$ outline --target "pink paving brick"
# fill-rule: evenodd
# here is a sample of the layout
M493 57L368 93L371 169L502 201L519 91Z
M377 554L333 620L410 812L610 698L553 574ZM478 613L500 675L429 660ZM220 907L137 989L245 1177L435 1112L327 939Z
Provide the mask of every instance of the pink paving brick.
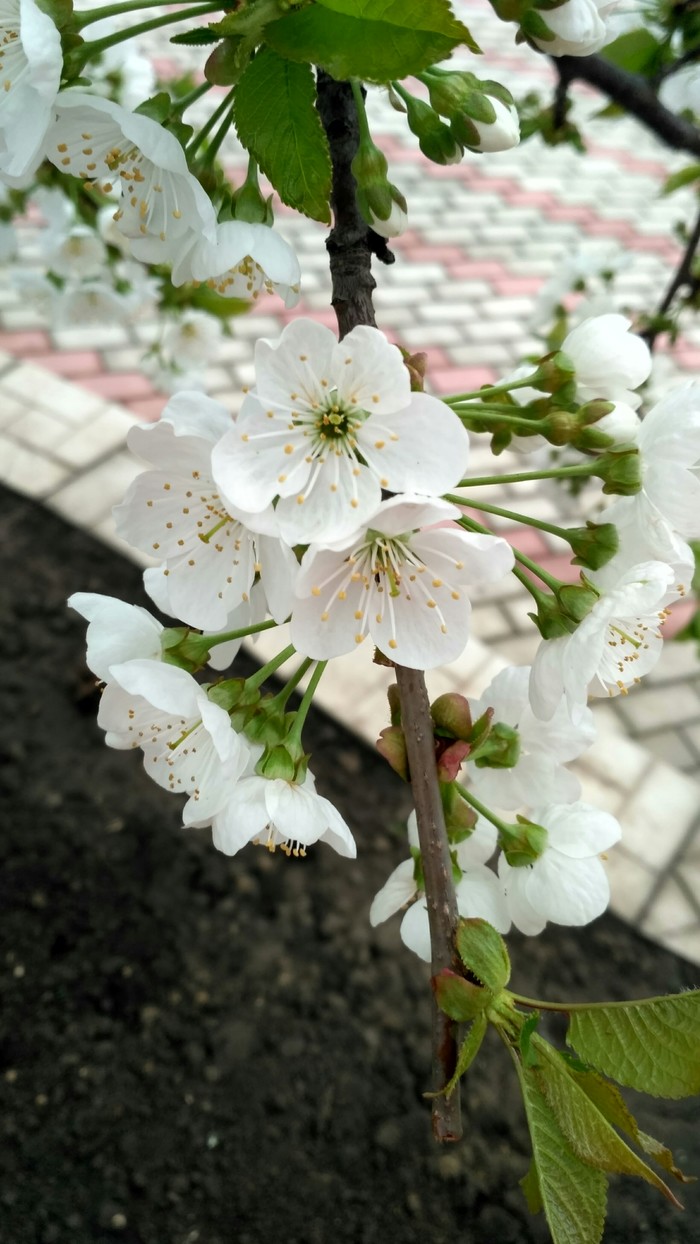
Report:
M579 579L580 568L572 565L570 559L567 555L550 555L541 559L541 565L550 574L566 582L575 582Z
M670 606L670 615L667 619L663 627L663 634L665 641L678 634L689 621L696 611L697 605L696 600L687 600L678 601Z
M484 385L493 384L497 377L494 368L473 368L447 367L440 369L432 370L429 375L430 385L439 393L454 393L470 391L477 389Z
M525 555L539 561L542 565L546 559L552 560L548 547L541 533L537 529L517 527L510 530L498 533L504 536L512 546Z
M34 356L33 361L58 375L78 381L85 377L92 376L102 371L103 367L102 359L96 351L66 352L56 352L45 354L38 354Z
M543 191L530 191L524 190L514 187L510 193L506 196L508 203L514 206L533 206L545 209L553 205L556 201L550 193Z
M128 403L132 399L152 397L155 391L149 379L141 373L135 372L124 372L120 373L105 373L101 375L87 378L83 382L85 387L109 399Z
M508 274L504 265L495 261L474 261L465 260L448 266L449 275L454 279L458 280L481 279L492 280L501 279Z
M37 330L32 331L0 332L0 348L18 358L45 352L51 350L51 341L48 333Z
M510 297L535 294L539 292L545 281L545 277L517 277L513 276L499 280L493 280L493 287L496 293L504 297Z
M143 421L148 423L155 422L161 417L163 410L168 400L167 395L157 395L151 398L128 401L124 404L134 416Z
M454 246L433 246L418 243L411 245L395 246L405 253L407 259L414 263L449 263L460 262L464 260L464 249ZM404 238L395 240L400 241L404 242Z

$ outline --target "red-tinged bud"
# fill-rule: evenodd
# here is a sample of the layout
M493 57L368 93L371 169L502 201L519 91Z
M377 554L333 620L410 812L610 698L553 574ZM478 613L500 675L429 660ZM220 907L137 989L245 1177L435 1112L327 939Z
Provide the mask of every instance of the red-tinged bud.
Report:
M382 730L376 745L379 752L387 761L397 774L405 781L409 781L409 773L405 739L402 730L397 726L391 726Z
M472 719L468 701L462 694L451 692L442 695L435 700L431 706L431 715L435 728L453 738L470 741L472 733Z

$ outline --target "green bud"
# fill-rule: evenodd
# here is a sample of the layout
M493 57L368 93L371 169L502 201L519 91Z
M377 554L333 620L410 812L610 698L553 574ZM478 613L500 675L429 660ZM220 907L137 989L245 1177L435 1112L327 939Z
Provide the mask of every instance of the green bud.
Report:
M258 705L258 710L245 727L245 734L252 741L263 744L267 749L275 747L286 739L292 723L293 715L267 710L264 700Z
M541 359L530 381L533 387L552 394L556 393L575 376L575 366L572 360L560 350Z
M404 781L409 781L409 774L405 740L402 730L399 726L392 726L382 729L376 745L379 752Z
M535 9L531 8L523 12L520 22L521 30L527 38L541 40L548 42L554 40L555 35L540 14Z
M468 700L457 692L450 692L442 695L435 700L431 706L431 714L434 726L437 731L445 734L450 737L466 741L471 741L472 729L472 720Z
M615 409L615 403L607 401L603 399L595 399L580 407L578 414L579 420L583 425L587 426L595 423Z
M565 584L559 588L556 594L559 603L565 616L578 625L594 606L600 598L600 592L581 574L581 582L577 584Z
M402 231L407 210L406 200L399 190L387 179L388 164L383 154L370 139L363 138L350 167L356 182L358 205L363 216L369 225L384 236L393 236ZM387 233L382 228L382 224L388 223Z
M588 521L585 528L568 529L567 538L575 555L572 564L584 566L596 571L607 563L617 552L619 545L618 529L611 523L598 524Z
M520 737L517 729L509 726L503 722L495 722L487 738L479 749L472 752L469 759L481 768L485 767L503 769L512 768L518 763L520 752Z
M432 983L439 1008L453 1020L458 1023L466 1023L473 1019L488 1007L493 999L493 993L476 983L469 981L445 967L433 978Z
M231 195L231 211L234 219L251 223L259 223L270 226L273 222L271 203L271 195L267 200L262 196L256 177L252 180L248 179Z
M500 832L500 844L508 863L514 868L532 865L543 853L548 843L548 833L545 828L518 815L517 824L506 825Z
M641 460L637 448L630 447L606 453L598 459L598 466L595 473L605 482L602 491L607 494L611 494L627 496L633 495L640 491L642 481L641 470Z
M554 445L562 446L576 440L579 427L577 418L572 414L562 410L555 410L548 416L544 425L541 430L543 436Z
M463 150L448 126L442 121L435 110L424 102L406 93L405 100L409 128L418 138L421 151L430 160L441 165L446 165L459 162L463 154Z

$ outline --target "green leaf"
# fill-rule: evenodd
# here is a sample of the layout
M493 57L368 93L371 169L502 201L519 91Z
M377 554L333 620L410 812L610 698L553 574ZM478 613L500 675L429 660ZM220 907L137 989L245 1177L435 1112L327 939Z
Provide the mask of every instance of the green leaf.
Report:
M413 75L446 58L463 41L476 50L468 30L452 14L446 0L438 0L428 5L420 0L359 0L332 0L328 5L316 4L293 12L266 27L265 36L267 43L281 55L295 61L310 62L319 65L338 80L356 77L366 81L383 83Z
M519 1182L525 1196L528 1208L531 1214L535 1215L541 1212L544 1207L540 1190L536 1163L533 1158L526 1174Z
M535 1011L526 1019L520 1031L518 1041L519 1047L524 1065L529 1068L536 1066L538 1062L537 1053L532 1044L532 1037L536 1030L540 1020L540 1012Z
M533 1165L525 1178L524 1189L530 1207L540 1203L544 1209L554 1244L599 1244L604 1228L607 1193L607 1179L604 1173L582 1163L570 1148L534 1079L534 1073L523 1068L515 1058L533 1149ZM536 1194L532 1189L536 1177Z
M444 1091L446 1097L450 1097L461 1077L466 1073L479 1051L488 1027L487 1016L483 1013L476 1017L468 1030L460 1048L454 1074Z
M533 1042L540 1056L538 1070L533 1073L550 1109L573 1151L583 1162L604 1171L638 1176L655 1187L675 1205L679 1206L677 1199L658 1174L649 1167L622 1139L578 1082L576 1074L570 1069L557 1051L541 1038L534 1036Z
M616 1086L607 1081L596 1072L586 1069L573 1068L569 1060L569 1067L579 1085L608 1121L631 1137L647 1156L651 1157L665 1170L681 1183L690 1183L696 1181L694 1176L686 1176L676 1165L671 1151L660 1142L640 1130L634 1117L628 1108Z
M142 102L135 110L136 113L147 116L161 124L167 119L172 107L172 102L168 92L158 92L157 94Z
M249 65L240 81L235 94L235 123L241 143L252 155L286 204L319 221L330 223L329 201L331 184L331 167L327 141L315 105L315 83L310 65L295 64L283 59L270 49L264 49Z
M482 984L494 994L500 993L506 986L510 978L510 961L505 943L493 926L480 919L468 919L460 922L456 937L457 950L465 966Z
M700 179L700 163L694 163L677 171L669 176L666 180L661 190L661 195L667 195L682 187L691 184Z
M218 43L221 37L213 31L207 28L198 27L172 36L169 41L173 44L179 45L196 46L201 46Z
M649 30L640 28L626 32L610 43L599 53L607 60L628 72L644 74L645 70L653 67L660 51L660 45L657 40Z
M600 1004L571 1012L566 1041L586 1062L618 1082L651 1095L676 1099L700 1092L700 990L681 994L626 1003Z
M491 991L474 984L449 969L444 969L433 978L433 986L438 1005L443 1012L458 1023L470 1021L488 1008L494 998Z

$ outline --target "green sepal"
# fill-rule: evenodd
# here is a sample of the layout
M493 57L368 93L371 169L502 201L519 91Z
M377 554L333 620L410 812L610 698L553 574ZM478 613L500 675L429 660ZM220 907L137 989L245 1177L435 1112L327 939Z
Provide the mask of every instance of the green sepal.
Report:
M488 1027L488 1021L486 1015L482 1012L475 1017L468 1030L460 1047L454 1074L440 1094L426 1094L426 1096L436 1096L443 1095L448 1098L451 1096L460 1079L468 1070L479 1051Z
M409 781L409 772L405 738L401 726L390 726L381 730L376 745L378 751L404 781Z
M272 780L279 779L289 782L294 782L296 774L296 765L287 748L282 745L277 745L266 751L257 763L255 771L258 775Z
M170 114L172 107L172 101L170 95L166 92L162 91L157 93L137 106L134 110L137 114L146 116L160 124L164 123Z
M619 535L616 526L611 523L598 524L588 520L585 528L567 529L567 539L575 556L572 560L573 564L596 570L606 564L618 551L619 543Z
M641 459L637 448L630 446L607 452L598 459L595 474L604 481L602 492L608 494L631 496L639 492L642 484Z
M496 722L492 727L487 738L479 748L472 751L468 759L480 768L489 768L506 769L514 767L518 762L520 755L520 736L518 730L502 722Z
M522 15L520 23L521 28L526 37L541 40L548 42L553 41L555 36L546 22L535 9L529 9Z
M176 34L169 39L169 42L176 45L193 46L205 46L218 43L220 39L219 35L209 28L205 27L196 27L189 30Z
M71 25L73 18L74 11L73 0L37 0L37 4L40 10L46 14L52 21L58 30L62 32Z
M600 598L600 593L588 579L581 573L579 584L564 584L556 593L557 599L566 617L578 624L587 616Z
M566 1043L596 1069L620 1083L653 1096L677 1099L700 1092L700 990L631 1002L595 1005L571 1011Z
M505 942L496 929L484 920L478 919L460 920L456 936L456 947L463 964L472 975L488 990L495 996L504 989L510 978L511 969L509 957Z
M432 985L438 1005L442 1011L457 1023L468 1022L489 1008L494 996L491 991L471 982L446 967L432 978Z
M499 834L499 844L508 863L514 868L525 867L533 864L543 853L546 847L548 839L547 830L542 826L530 821L521 815L517 815L517 824L502 825Z

